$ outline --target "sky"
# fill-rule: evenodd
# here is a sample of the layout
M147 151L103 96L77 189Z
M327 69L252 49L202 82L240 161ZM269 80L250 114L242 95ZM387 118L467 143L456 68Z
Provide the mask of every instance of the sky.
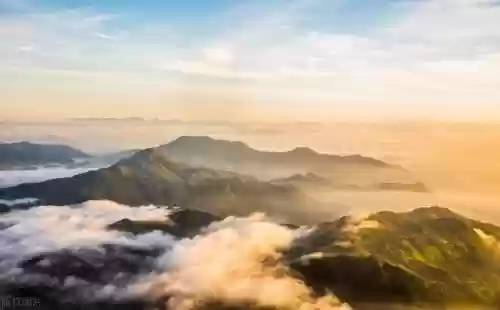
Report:
M419 119L500 120L500 0L156 0L67 0L0 0L0 120L49 120L79 117L125 117L240 120L287 119L322 120L359 118L366 119L415 118Z

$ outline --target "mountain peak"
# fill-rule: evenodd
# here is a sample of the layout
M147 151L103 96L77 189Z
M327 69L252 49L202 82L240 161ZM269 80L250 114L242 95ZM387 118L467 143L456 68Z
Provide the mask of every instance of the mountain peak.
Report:
M289 152L300 156L302 156L317 155L318 153L312 149L311 148L302 146L303 147L297 147L295 148L291 151Z
M463 217L447 208L438 206L430 206L428 207L423 207L414 209L408 212L399 213L391 211L381 211L373 214L368 218L372 219L385 221L392 222L403 220L418 221L425 220L423 221L429 220L447 218L454 218L459 219Z
M226 146L241 147L250 148L245 143L238 141L221 140L217 139L207 136L182 136L167 144L166 146L170 146L170 147L179 145L205 147L218 144L222 146Z
M454 217L452 218L460 217L460 215L454 212L447 208L435 205L432 206L419 208L417 208L410 212L411 215L416 216L434 217L445 218Z
M5 143L0 143L0 167L9 168L20 166L32 165L61 164L71 163L75 159L87 158L91 156L82 151L66 145L50 144L41 144L24 141L19 142Z

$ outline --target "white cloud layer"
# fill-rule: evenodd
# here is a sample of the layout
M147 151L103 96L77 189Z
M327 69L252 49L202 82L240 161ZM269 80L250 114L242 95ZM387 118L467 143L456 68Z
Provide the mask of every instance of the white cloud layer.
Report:
M334 296L326 296L321 298L313 297L310 289L297 279L290 277L287 268L278 262L281 255L279 251L287 248L297 236L297 232L270 222L260 215L255 215L247 218L228 218L218 223L212 224L205 233L192 239L184 239L175 244L171 251L166 252L158 261L158 267L163 273L155 274L144 283L139 283L138 289L145 289L154 295L167 293L173 297L168 302L169 309L184 310L192 309L202 301L211 301L216 298L231 304L241 304L248 303L266 307L307 310L311 309L349 309L345 306L342 306Z
M121 245L133 247L161 249L161 253L151 269L139 273L130 278L128 284L111 282L104 285L87 282L73 275L54 283L67 288L76 287L80 296L85 296L86 300L105 297L144 296L151 298L171 297L168 301L169 309L178 310L195 309L195 305L217 300L232 304L247 303L264 306L276 306L285 309L350 309L340 304L334 296L315 297L306 285L289 274L287 268L279 262L280 250L286 249L295 238L303 234L303 230L294 230L269 222L262 214L244 218L229 218L209 226L205 232L191 239L176 240L170 235L157 232L136 236L106 229L108 225L124 218L135 220L165 220L170 211L164 207L146 206L133 208L106 201L90 201L78 206L44 206L5 214L0 220L0 281L9 278L15 281L33 281L41 276L18 268L20 263L38 255L70 249L97 249L105 245ZM88 263L99 262L98 252L74 251L81 261ZM46 258L36 263L38 267L49 268L53 261ZM45 278L43 283L52 283L51 278Z
M25 183L35 183L53 179L70 177L90 171L95 170L101 167L92 167L69 168L62 166L59 167L41 167L36 169L16 170L0 170L0 188L4 188L14 186Z
M6 265L10 267L22 259L42 253L72 247L76 248L98 246L107 242L112 243L117 243L128 240L116 231L107 231L107 226L124 218L135 220L163 220L169 213L169 209L150 206L146 206L138 208L131 208L107 201L91 201L78 206L71 207L43 206L21 211L15 211L2 215L0 222L2 226L0 233L0 256L1 260L0 267ZM6 259L8 257L16 258L14 260Z
M18 205L34 204L38 202L39 200L36 198L19 198L21 199L10 200L0 199L0 205L4 205L10 207L12 207Z

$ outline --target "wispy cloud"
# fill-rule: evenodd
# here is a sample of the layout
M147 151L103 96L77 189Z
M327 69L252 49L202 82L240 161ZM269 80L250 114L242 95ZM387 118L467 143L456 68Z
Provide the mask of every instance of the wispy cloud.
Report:
M259 96L289 100L296 98L307 98L331 102L391 102L427 103L431 101L468 105L480 101L490 106L500 98L500 92L496 87L500 70L500 7L494 0L455 0L389 1L385 4L392 14L387 21L371 25L362 31L349 31L318 25L312 27L303 21L311 18L311 11L323 8L331 10L333 19L346 0L333 1L316 0L280 1L267 2L258 1L236 5L225 12L211 12L215 20L220 18L220 30L203 34L203 24L192 22L190 27L197 28L200 35L192 37L184 25L156 20L135 22L129 15L92 8L33 11L0 17L0 68L34 70L40 69L58 72L70 70L91 73L113 72L123 76L147 76L161 83L159 88L167 88L164 80L197 76L241 80L250 85Z

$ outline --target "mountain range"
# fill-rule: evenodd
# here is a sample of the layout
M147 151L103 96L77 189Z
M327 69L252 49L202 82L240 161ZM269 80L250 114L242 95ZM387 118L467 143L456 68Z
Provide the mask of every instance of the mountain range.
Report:
M215 169L235 172L246 175L250 175L262 180L269 180L286 178L295 175L315 174L328 180L329 188L384 190L411 190L426 191L425 186L421 183L408 171L399 166L391 164L369 157L358 155L351 155L343 156L319 153L307 147L299 147L290 151L278 152L256 150L241 142L222 140L218 140L208 137L184 136L158 148L173 160L182 162L195 167L208 167Z
M348 216L337 217L346 210L336 205L321 206L308 192L307 187L396 190L408 185L407 190L426 191L426 186L412 179L411 174L403 168L374 159L358 156L340 156L321 154L304 147L287 152L263 152L255 150L240 142L221 141L203 137L182 137L168 144L144 150L127 152L112 166L70 177L0 189L0 204L4 204L0 212L10 212L13 204L21 201L23 210L39 205L72 205L91 200L110 200L130 206L153 205L169 205L173 211L166 220L135 220L124 218L111 224L106 228L138 236L157 231L182 239L203 235L205 227L230 215L242 216L264 211L284 226L293 229L305 224L307 229L286 248L281 250L279 260L296 279L304 283L319 296L330 292L356 309L389 309L387 303L402 306L403 310L412 307L443 308L449 306L470 306L475 309L481 306L497 308L500 304L500 227L470 219L441 207L420 208L406 213L378 212L365 217ZM140 271L149 269L160 253L154 248L135 248L108 244L99 249L65 249L39 254L23 261L19 267L27 272L63 279L70 276L91 283L105 283L121 275L128 281ZM118 305L114 303L59 305L58 297L68 293L58 291L57 283L20 283L13 279L0 284L0 294L12 294L16 296L37 296L43 299L47 309L144 309L150 306L148 300L130 300ZM257 309L246 305L225 305L223 300L199 309ZM326 215L317 210L329 210Z
M424 192L429 190L424 184L420 182L408 171L399 166L387 163L373 158L356 155L343 156L319 153L307 147L299 147L290 151L280 152L262 151L256 150L241 142L218 140L208 137L184 136L154 149L167 156L172 161L186 164L195 168L208 168L216 170L227 171L254 177L262 181L275 181L280 184L289 184L309 190L310 185L318 186L318 177L324 180L323 187L330 189L361 190L387 190ZM128 150L114 153L99 155L90 155L84 152L65 145L37 144L26 142L0 144L0 169L30 169L40 165L64 165L69 168L91 166L108 166L128 157L141 150Z
M28 142L17 142L15 143L6 143L0 144L0 169L9 169L21 167L54 164L68 164L72 163L76 160L89 158L90 156L82 151L65 145L47 144L36 144Z
M416 181L409 181L412 177L410 173L402 168L375 159L359 156L340 156L320 154L306 148L301 148L288 152L265 152L254 150L240 142L221 141L206 137L182 137L168 144L140 151L128 151L115 156L117 163L108 167L67 178L55 179L38 183L24 184L0 190L0 199L13 200L29 197L38 200L40 204L65 205L80 203L89 200L109 200L132 206L153 204L160 205L179 206L211 212L220 216L233 215L246 215L259 211L296 223L308 223L320 219L325 220L324 215L330 219L343 209L342 205L332 204L327 206L313 198L313 193L308 192L311 188L371 190L401 190L426 191L425 185ZM268 179L263 175L272 176L293 172L305 172L304 176L297 174L278 179ZM398 174L402 179L392 179Z
M211 212L220 216L237 215L246 215L259 211L268 213L274 216L306 222L312 220L319 202L292 186L275 184L235 173L205 168L194 168L182 163L173 161L158 148L154 148L138 152L108 168L92 171L69 178L51 180L39 183L23 184L10 188L0 190L0 197L4 199L15 199L27 197L38 199L40 204L57 205L69 205L91 200L111 200L125 205L136 206L153 204L158 205L179 206Z

